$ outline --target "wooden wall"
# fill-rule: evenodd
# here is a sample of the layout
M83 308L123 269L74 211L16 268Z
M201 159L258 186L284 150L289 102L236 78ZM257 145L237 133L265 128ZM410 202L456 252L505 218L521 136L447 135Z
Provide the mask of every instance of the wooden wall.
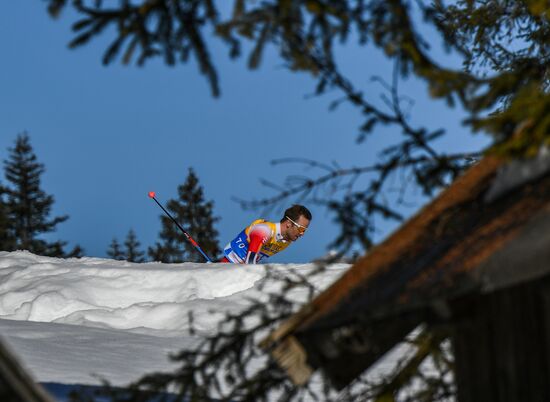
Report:
M550 281L546 278L519 285L470 300L462 300L457 307L462 313L454 326L453 341L459 402L550 402Z

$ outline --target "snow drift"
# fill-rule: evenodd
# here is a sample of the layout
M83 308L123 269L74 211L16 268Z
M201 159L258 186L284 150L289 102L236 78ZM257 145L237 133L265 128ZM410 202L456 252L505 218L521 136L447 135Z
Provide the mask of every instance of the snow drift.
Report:
M96 384L100 381L96 376L108 378L114 385L124 385L145 373L173 368L167 358L168 354L197 342L187 334L188 312L194 311L195 327L203 334L212 333L226 311L237 312L248 303L248 298L263 296L257 285L266 274L266 266L185 263L179 264L146 263L140 264L96 258L62 259L37 256L26 252L0 252L0 332L38 381L47 382ZM320 291L338 278L350 265L336 263L313 280ZM305 275L316 267L312 264L278 264L267 267L282 273L294 271Z

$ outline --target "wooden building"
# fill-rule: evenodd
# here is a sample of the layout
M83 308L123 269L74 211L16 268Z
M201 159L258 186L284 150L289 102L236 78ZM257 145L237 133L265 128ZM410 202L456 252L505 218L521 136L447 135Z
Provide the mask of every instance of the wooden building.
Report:
M361 259L335 283L269 335L261 345L269 350L296 384L304 384L315 370L321 369L337 389L345 387L420 324L449 326L455 361L455 375L459 401L550 401L550 154L545 148L537 158L527 161L504 161L494 157L487 157L472 167L434 200L367 255Z

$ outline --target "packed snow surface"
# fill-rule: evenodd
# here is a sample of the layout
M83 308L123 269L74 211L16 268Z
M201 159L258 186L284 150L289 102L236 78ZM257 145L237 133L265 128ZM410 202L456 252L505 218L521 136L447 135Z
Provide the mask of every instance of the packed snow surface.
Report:
M146 373L175 369L166 356L197 341L188 334L188 313L194 311L194 324L201 334L213 333L226 311L237 312L247 304L249 298L260 298L269 288L260 290L257 285L265 275L267 269L289 274L293 271L304 275L316 268L314 264L245 265L184 263L178 264L145 263L140 264L96 258L62 259L37 256L24 251L12 252L0 252L0 334L39 382L98 384L101 378L107 378L115 385L125 385ZM350 266L346 264L335 264L327 267L326 271L314 277L313 283L321 290L336 280Z

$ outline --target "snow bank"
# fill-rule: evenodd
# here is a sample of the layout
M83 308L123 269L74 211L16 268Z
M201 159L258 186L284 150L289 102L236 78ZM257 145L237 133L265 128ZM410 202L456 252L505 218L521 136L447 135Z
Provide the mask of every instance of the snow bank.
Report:
M62 259L37 256L23 251L13 252L0 252L0 332L38 380L44 382L96 384L100 382L94 375L107 378L115 385L124 385L145 373L174 369L166 356L198 341L187 334L188 312L194 311L195 327L203 334L213 332L226 311L237 312L248 303L248 299L261 297L263 291L275 289L273 285L262 291L257 285L266 274L266 267L223 264L198 264L194 263L172 264L150 263L140 264L96 258ZM314 283L321 290L337 279L350 265L336 264L328 267L324 273L315 277ZM273 265L268 268L284 275L293 271L305 275L315 269L314 264L288 265Z
M59 323L118 329L145 329L179 331L186 330L188 311L192 310L205 313L210 310L226 311L230 307L239 308L246 293L249 297L255 292L254 286L265 274L264 266L238 266L226 264L200 264L192 263L172 264L150 263L141 264L95 258L61 259L36 256L26 252L0 252L0 318L29 321ZM215 314L197 314L197 328L212 328L220 317ZM310 266L291 266L302 271L311 270ZM290 266L275 266L271 269L288 270ZM341 271L342 267L331 272Z

